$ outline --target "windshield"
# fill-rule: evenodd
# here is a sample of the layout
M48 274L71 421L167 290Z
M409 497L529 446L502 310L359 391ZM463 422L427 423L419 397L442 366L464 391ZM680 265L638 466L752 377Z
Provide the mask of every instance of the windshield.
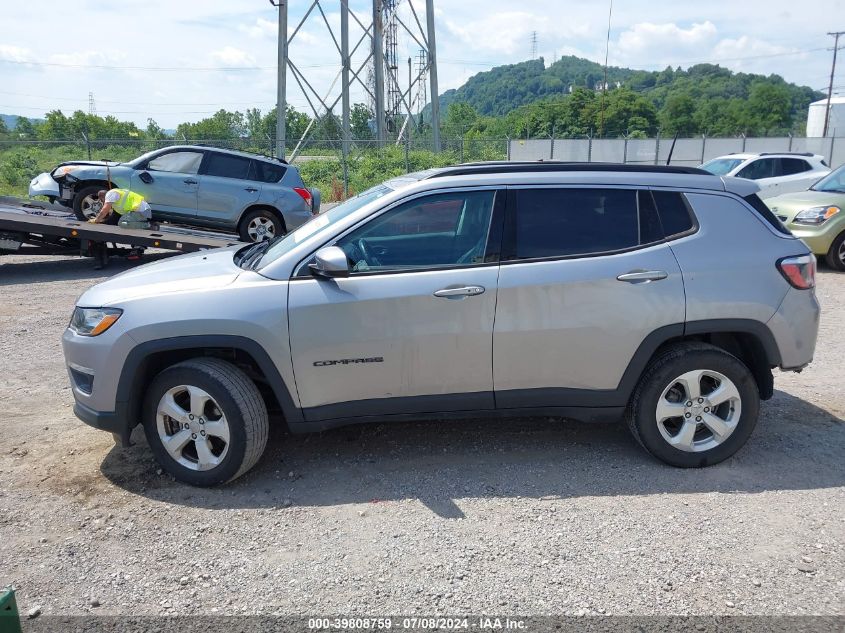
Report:
M294 231L289 233L274 243L254 266L259 269L269 264L288 252L300 243L317 232L344 218L355 211L393 191L390 187L382 184L365 191L349 199L335 207L315 217Z
M723 176L729 173L745 160L743 159L716 158L701 165L701 168L717 176Z
M161 151L162 148L159 148L148 152L130 161L127 161L126 165L127 164L134 167L149 158Z
M845 165L843 165L826 176L813 185L810 189L814 191L842 193L845 192Z

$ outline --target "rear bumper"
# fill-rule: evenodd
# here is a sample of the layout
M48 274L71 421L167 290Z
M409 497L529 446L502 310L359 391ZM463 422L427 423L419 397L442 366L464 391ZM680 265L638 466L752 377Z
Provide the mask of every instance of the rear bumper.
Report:
M809 364L813 358L819 326L820 307L814 290L800 290L791 287L778 309L767 324L775 339L780 352L781 360L780 367L784 370L798 370Z

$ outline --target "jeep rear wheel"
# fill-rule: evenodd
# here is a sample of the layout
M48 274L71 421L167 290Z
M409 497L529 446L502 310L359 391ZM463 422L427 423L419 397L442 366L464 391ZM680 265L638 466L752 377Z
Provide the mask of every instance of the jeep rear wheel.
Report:
M227 362L212 358L200 358L181 362L162 371L154 380L146 395L143 424L147 440L159 464L179 481L198 486L211 486L233 480L246 472L257 463L266 445L269 425L266 406L256 386L242 370Z
M86 221L95 218L101 209L102 206L97 197L97 193L106 188L100 185L84 187L78 191L74 197L72 207L77 218L81 221Z
M638 384L626 413L628 424L635 438L654 456L668 464L680 467L702 467L722 462L741 448L753 431L759 412L759 392L751 372L740 360L719 348L701 343L684 343L668 349L653 360Z

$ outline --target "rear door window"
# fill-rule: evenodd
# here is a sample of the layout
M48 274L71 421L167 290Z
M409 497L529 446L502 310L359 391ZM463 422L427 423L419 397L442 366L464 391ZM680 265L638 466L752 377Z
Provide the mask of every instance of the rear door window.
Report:
M211 152L204 168L204 175L238 179L246 179L249 173L251 159L240 156Z
M778 176L781 172L778 159L774 158L762 158L755 160L741 169L737 174L738 177L754 180Z
M515 190L514 203L508 222L505 257L509 259L526 259L573 256L608 253L632 248L662 240L653 205L639 205L637 190L590 188L538 188Z

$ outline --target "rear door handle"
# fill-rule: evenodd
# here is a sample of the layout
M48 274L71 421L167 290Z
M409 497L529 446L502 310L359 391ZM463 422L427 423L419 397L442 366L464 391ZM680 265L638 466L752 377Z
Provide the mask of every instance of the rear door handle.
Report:
M434 296L448 298L457 297L474 296L479 295L485 292L485 288L481 286L467 286L463 287L455 287L442 289L434 292Z
M198 184L198 181L197 181L193 179L185 179L183 182L190 185Z
M617 280L632 283L642 283L660 280L667 278L669 274L665 271L655 270L650 271L639 270L635 271L631 271L617 276Z
M245 190L246 191L251 193L259 191L258 190L258 189L254 187L246 187Z

